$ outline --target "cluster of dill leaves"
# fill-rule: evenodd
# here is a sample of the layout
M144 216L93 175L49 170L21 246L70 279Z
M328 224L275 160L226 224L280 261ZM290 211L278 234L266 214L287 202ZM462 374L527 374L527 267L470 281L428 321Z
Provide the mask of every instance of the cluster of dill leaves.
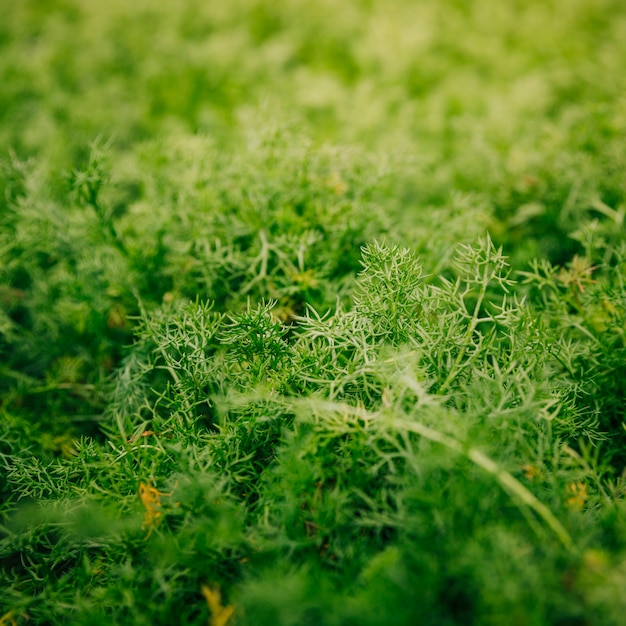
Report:
M620 625L626 608L626 359L625 112L620 68L626 60L626 13L618 2L590 0L498 4L392 0L383 8L369 2L235 0L221 8L195 0L166 4L52 0L6 4L0 30L0 115L0 333L0 625L42 624L379 625Z

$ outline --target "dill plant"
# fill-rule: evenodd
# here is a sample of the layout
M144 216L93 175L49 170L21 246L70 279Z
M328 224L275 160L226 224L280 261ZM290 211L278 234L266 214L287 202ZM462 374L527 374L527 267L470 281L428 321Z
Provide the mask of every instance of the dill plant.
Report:
M20 553L20 541L41 546L17 576L26 582L40 568L50 567L59 581L53 597L44 590L30 598L9 584L11 603L39 619L59 619L66 607L79 622L101 613L116 621L136 620L159 610L201 621L208 615L199 593L203 584L220 584L238 620L286 624L314 618L375 623L388 618L404 624L420 620L498 620L510 612L542 623L584 611L571 597L568 609L558 600L568 595L558 573L564 566L575 572L595 553L586 551L588 500L607 497L603 468L586 457L599 433L588 429L584 404L571 411L570 368L554 376L563 365L564 351L536 350L539 324L533 307L507 298L514 285L502 254L486 239L471 247L460 247L455 261L456 277L434 279L423 276L419 262L410 251L377 243L365 247L353 305L319 316L313 309L285 327L272 302L226 317L199 301L143 313L139 342L118 375L108 426L108 448L81 443L73 460L40 463L34 457L10 463L9 481L14 491L37 499L39 511L13 520L4 541L5 560ZM158 516L140 517L139 483L155 485ZM92 568L99 562L98 590L75 595ZM484 563L495 563L511 587L501 595ZM510 567L510 549L523 556L524 568L514 574ZM418 581L423 591L417 602L408 580ZM571 485L584 485L584 497L573 498ZM111 516L111 525L101 526L100 516ZM127 554L121 563L106 554Z
M624 9L616 0L529 2L505 7L491 0L431 3L398 0L388 3L237 0L223 5L188 0L165 5L55 1L4 3L0 31L0 392L0 623L221 624L622 624L624 612L626 537L624 498L624 150Z

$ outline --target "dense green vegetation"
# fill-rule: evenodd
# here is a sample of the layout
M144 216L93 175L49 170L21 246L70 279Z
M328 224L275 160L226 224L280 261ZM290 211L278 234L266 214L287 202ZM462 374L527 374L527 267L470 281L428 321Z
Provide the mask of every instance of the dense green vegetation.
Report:
M69 0L0 0L0 624L414 625L619 626L626 610L626 231L626 5L613 0L532 0L523 2L234 0L226 3Z

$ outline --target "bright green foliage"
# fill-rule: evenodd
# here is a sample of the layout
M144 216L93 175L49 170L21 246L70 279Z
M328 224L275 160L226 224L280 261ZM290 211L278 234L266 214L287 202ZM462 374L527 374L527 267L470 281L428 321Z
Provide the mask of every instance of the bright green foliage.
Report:
M7 458L8 489L33 503L11 515L3 545L6 566L9 604L37 619L62 619L65 610L86 623L97 615L120 623L168 614L206 621L199 594L202 583L215 581L229 590L240 622L297 623L315 617L340 623L426 620L455 622L468 617L495 623L512 611L541 624L586 614L578 595L593 597L598 582L580 586L588 574L585 559L597 559L603 576L613 576L608 553L591 546L599 507L612 509L621 483L609 480L620 449L606 446L600 462L598 439L621 437L620 429L596 419L598 409L574 393L584 383L576 373L576 359L600 353L586 335L569 337L563 324L551 331L528 305L507 297L516 286L501 254L487 238L475 246L461 246L455 258L457 278L425 281L418 261L408 250L373 242L363 250L363 267L355 287L355 305L320 317L312 310L286 327L275 314L276 303L260 304L227 317L201 302L165 306L142 316L135 345L116 375L106 427L108 446L82 440L70 458L44 462L28 454ZM154 483L159 493L158 516L141 519L140 486ZM31 586L46 575L56 578L54 588ZM511 553L525 564L511 571ZM571 589L562 587L564 571L572 578ZM612 375L597 364L598 378ZM502 592L497 583L502 578L510 587ZM606 619L616 595L601 613Z
M626 10L615 0L555 0L505 3L407 0L175 2L64 0L0 2L0 624L395 625L621 625L626 607L626 470L626 246L624 234Z

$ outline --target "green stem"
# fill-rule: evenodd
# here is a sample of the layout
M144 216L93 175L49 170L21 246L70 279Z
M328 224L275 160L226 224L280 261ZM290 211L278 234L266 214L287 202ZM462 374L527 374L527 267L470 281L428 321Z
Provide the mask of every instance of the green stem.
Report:
M417 422L409 422L397 420L394 424L398 429L406 429L430 440L441 444L459 454L465 455L474 463L495 477L503 489L514 495L522 502L531 508L551 529L567 550L571 550L573 546L573 540L567 531L554 514L521 483L512 475L479 450L475 448L465 449L460 442L442 433Z
M442 384L438 391L439 395L444 395L460 371L459 367L466 354L468 344L474 332L477 325L479 312L485 295L486 289L484 285L483 286L477 300L472 317L462 341L461 345L459 347L459 352L451 368L450 369L447 377Z

